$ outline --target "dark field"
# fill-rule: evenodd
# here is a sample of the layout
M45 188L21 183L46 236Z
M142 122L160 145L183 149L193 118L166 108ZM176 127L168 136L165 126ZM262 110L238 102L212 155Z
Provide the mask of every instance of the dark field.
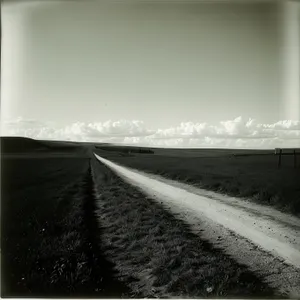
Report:
M114 278L113 265L102 255L100 236L97 221L94 216L94 206L93 183L91 178L90 159L77 153L78 158L71 157L53 158L49 152L49 157L27 158L25 153L22 158L1 158L1 214L1 254L2 268L1 297L77 297L120 297L130 291Z
M194 234L188 225L165 210L162 206L123 181L106 167L96 160L92 153L97 152L101 155L123 164L183 180L201 178L201 184L214 180L229 183L236 177L238 182L252 176L251 185L255 181L260 184L257 168L263 169L259 162L260 156L253 158L237 157L229 168L228 157L200 158L182 158L143 153L135 154L97 151L92 144L67 143L11 139L8 146L2 143L1 174L1 272L1 297L81 297L104 298L179 297L218 298L231 297L235 298L276 297L280 296L265 284L263 279L249 271L246 266L238 264L235 260L201 238L201 234ZM299 171L287 166L278 171L271 160L267 166L278 174L269 180L275 186L274 180L281 174L282 179L292 172L299 178ZM248 165L252 172L243 173ZM286 181L285 186L296 187Z
M117 163L144 171L162 175L170 179L181 181L194 185L198 187L224 193L232 196L245 197L248 199L259 203L273 206L279 209L296 215L300 215L300 155L297 156L298 161L297 168L294 168L294 160L293 156L283 156L281 169L277 168L278 156L274 155L273 151L239 150L226 150L206 149L200 150L154 149L154 154L139 154L133 153L127 154L97 149L95 152L100 155Z

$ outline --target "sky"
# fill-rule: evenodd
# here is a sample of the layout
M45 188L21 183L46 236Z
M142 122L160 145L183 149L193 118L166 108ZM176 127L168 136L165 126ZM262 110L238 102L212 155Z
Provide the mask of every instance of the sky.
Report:
M255 147L265 148L287 144L300 147L299 99L292 94L289 108L284 110L281 96L283 84L289 84L284 91L296 91L299 86L298 70L293 66L288 67L286 81L282 81L281 53L285 53L285 66L289 66L291 53L294 60L299 44L295 43L294 34L300 37L299 24L293 25L289 32L293 32L291 49L282 50L277 6L271 3L204 3L200 1L159 1L135 0L113 1L35 1L7 2L3 4L1 14L2 23L1 102L1 134L27 136L35 138L91 141L107 141L162 146L202 147L206 146Z

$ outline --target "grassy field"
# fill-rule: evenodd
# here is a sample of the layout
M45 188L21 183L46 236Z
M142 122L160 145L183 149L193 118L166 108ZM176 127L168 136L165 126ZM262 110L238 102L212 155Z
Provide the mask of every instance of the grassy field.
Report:
M114 278L113 265L102 255L100 236L97 221L94 216L94 200L91 177L90 162L89 158L50 158L26 158L25 154L23 158L1 159L1 214L1 256L2 268L1 297L60 297L64 296L107 297L120 297L130 291Z
M155 154L128 154L105 151L97 149L95 152L101 156L126 166L157 174L162 175L168 178L189 183L198 187L215 191L242 198L245 197L250 200L260 203L273 206L281 210L289 212L295 215L300 215L300 160L296 169L293 168L293 156L283 156L282 161L282 166L279 170L277 166L278 157L274 155L271 151L227 150L216 150L212 149L196 150L191 150L163 149L155 150Z
M245 298L262 297L279 297L260 278L219 249L192 232L188 225L168 212L159 204L126 183L93 157L92 153L95 149L89 144L56 143L41 141L11 139L2 149L7 149L1 159L1 272L1 297L89 297L94 298L111 297L115 298L126 297L201 297L241 297ZM228 178L233 170L226 168L226 157L196 158L198 168L195 164L195 158L170 156L158 154L134 154L103 152L98 153L126 165L170 176L174 175L184 180L199 176L198 167L208 165L203 178L215 173L223 160L223 177Z

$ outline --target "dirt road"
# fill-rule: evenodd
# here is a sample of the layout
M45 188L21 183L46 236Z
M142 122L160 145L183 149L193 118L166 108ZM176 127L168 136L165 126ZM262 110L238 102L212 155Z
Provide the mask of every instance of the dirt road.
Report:
M206 226L199 233L203 239L207 239L233 257L239 262L245 264L252 270L263 276L269 285L294 297L300 295L300 220L295 217L281 213L273 209L219 194L198 189L178 182L165 179L159 176L123 167L109 161L95 154L96 158L110 168L126 181L136 186L148 195L160 202L168 209L190 224L193 231L198 232L197 221L205 222Z

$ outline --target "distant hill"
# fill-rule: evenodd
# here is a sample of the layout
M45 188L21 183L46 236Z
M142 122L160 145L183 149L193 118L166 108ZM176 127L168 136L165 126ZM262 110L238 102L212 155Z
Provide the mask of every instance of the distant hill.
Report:
M0 137L1 151L1 153L20 153L34 151L46 150L50 148L39 141L30 138L20 137Z
M69 142L59 141L39 140L23 137L0 137L1 153L6 154L18 153L37 152L44 152L48 151L55 152L65 152L72 151L81 147L81 143Z

